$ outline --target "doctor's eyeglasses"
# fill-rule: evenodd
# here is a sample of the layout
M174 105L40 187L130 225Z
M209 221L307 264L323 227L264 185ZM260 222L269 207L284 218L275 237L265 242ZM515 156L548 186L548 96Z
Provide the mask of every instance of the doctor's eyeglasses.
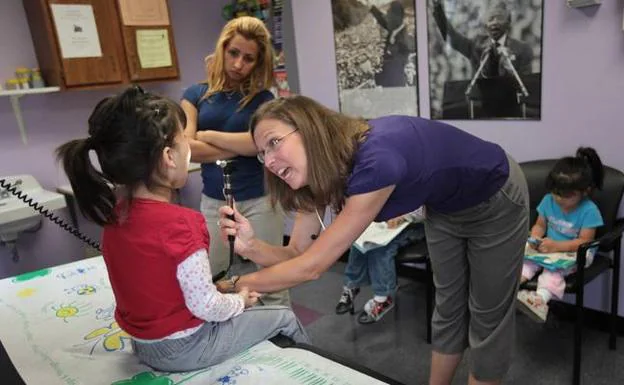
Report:
M257 153L257 157L258 161L263 164L265 163L265 159L267 155L277 150L283 141L290 135L296 132L299 129L295 129L278 138L273 138L269 140L264 150Z

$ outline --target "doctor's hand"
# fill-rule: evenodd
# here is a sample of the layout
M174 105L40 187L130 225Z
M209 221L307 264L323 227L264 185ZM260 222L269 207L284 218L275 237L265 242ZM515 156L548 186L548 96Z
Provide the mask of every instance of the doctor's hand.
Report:
M224 294L229 293L233 293L234 291L234 286L230 279L223 279L215 283L216 288L219 292Z
M234 209L226 205L218 209L219 217L218 224L222 240L227 244L229 235L235 236L234 248L236 253L245 257L251 249L255 234L250 222L234 208ZM234 215L233 219L227 217L232 215Z
M260 296L260 294L254 291L249 291L248 287L243 287L238 293L243 299L244 300L245 308L248 308L253 306L257 303Z

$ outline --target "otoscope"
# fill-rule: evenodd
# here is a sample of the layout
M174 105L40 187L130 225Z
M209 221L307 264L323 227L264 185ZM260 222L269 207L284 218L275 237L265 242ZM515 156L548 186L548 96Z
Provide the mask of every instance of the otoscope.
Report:
M233 208L233 197L231 181L231 176L234 169L233 162L232 160L217 160L216 163L222 169L224 186L223 187L223 194L227 205ZM226 276L234 262L234 249L235 235L228 235L228 239L230 251L229 262L227 269L219 273L213 277L213 281L217 281ZM234 215L228 215L228 219L234 219Z

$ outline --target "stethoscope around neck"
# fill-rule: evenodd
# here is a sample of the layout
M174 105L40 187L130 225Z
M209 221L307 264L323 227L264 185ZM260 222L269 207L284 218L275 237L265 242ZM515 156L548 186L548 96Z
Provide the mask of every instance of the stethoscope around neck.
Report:
M318 209L315 209L315 213L317 218L319 222L321 227L321 231L327 230L326 229L326 227L319 213ZM312 234L311 237L312 240L316 240L318 238L319 234Z

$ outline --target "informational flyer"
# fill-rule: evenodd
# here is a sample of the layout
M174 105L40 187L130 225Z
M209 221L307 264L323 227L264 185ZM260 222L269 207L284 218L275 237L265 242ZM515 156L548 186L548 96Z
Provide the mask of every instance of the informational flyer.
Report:
M50 4L58 39L60 45L62 58L66 59L77 58L102 57L102 52L92 5L80 5Z
M167 29L143 29L136 31L136 42L140 65L143 69L167 67L172 67L172 61L168 31Z

